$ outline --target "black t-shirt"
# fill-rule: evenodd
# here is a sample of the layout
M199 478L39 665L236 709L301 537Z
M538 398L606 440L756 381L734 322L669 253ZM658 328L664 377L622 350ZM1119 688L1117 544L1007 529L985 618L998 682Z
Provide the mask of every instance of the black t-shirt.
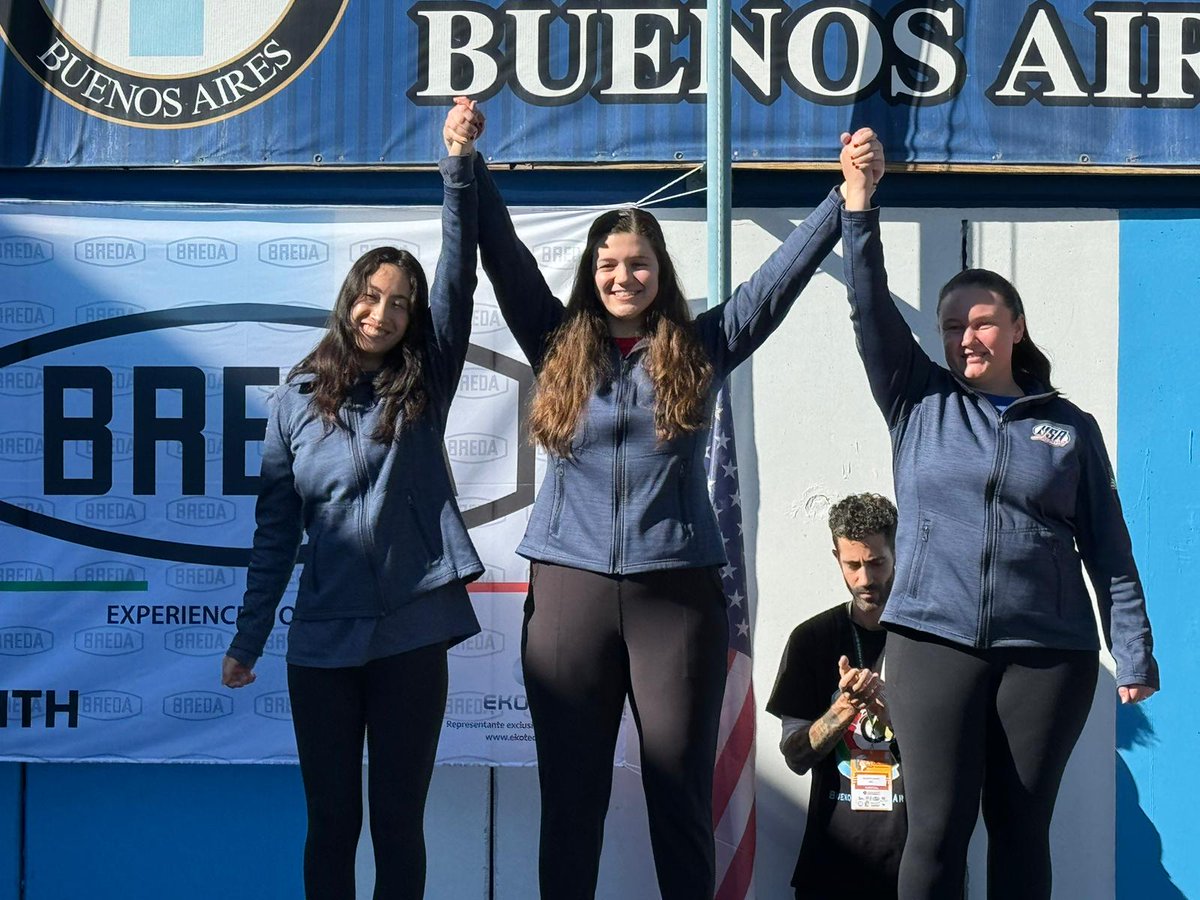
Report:
M855 720L838 744L812 768L807 825L792 884L804 890L806 896L843 898L867 896L880 900L895 896L898 866L907 830L903 785L897 764L893 769L893 809L889 811L852 810L850 800L849 758L852 749L889 749L888 741L874 742L859 732L859 720ZM859 628L851 622L847 603L838 605L797 626L788 640L774 688L766 708L769 713L813 722L830 708L839 688L838 658L844 654L855 668L867 665L876 670L887 633Z

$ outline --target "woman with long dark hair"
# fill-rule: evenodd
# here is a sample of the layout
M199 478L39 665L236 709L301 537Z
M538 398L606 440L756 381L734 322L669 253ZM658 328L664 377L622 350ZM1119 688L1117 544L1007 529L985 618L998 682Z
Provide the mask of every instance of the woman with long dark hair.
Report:
M471 144L446 143L451 156L443 161L442 247L431 293L419 262L408 252L390 247L373 249L355 261L337 296L327 332L274 396L265 438L255 532L242 611L223 665L223 684L236 688L250 684L306 531L308 552L288 636L288 689L308 812L303 878L307 900L346 900L355 894L354 864L362 817L361 788L364 733L369 763L370 824L375 857L377 898L421 898L425 880L424 809L446 702L448 648L480 630L465 587L483 571L456 505L442 447L447 415L467 353L476 276L477 207Z
M702 900L714 894L713 769L727 662L728 624L719 568L727 559L707 490L705 460L714 397L725 378L773 332L840 235L837 192L832 192L730 299L692 320L658 221L643 209L620 209L601 214L591 226L567 304L554 297L522 242L480 156L476 155L481 255L504 317L538 377L529 419L532 436L548 453L547 473L518 553L532 561L522 643L524 678L536 741L541 792L540 886L545 899L591 898L595 891L615 746L624 703L629 700L639 732L642 771L658 885L665 900ZM483 125L479 111L460 105L447 124L449 136L476 137Z
M913 338L888 290L877 212L869 201L882 170L882 155L864 167L858 148L867 135L843 136L846 208L842 215L846 276L857 339L872 391L891 431L899 517L894 588L882 619L889 632L886 645L887 703L903 749L909 828L899 874L899 896L905 900L961 897L967 848L981 801L988 832L988 896L997 900L1050 898L1049 828L1061 777L1088 715L1096 685L1099 645L1095 617L1080 565L1086 568L1094 588L1106 640L1117 662L1116 679L1121 702L1140 702L1158 690L1159 678L1144 598L1106 449L1097 422L1051 387L1051 363L1032 341L1021 296L1009 281L991 270L967 269L950 280L939 293L937 312L947 369L935 365Z

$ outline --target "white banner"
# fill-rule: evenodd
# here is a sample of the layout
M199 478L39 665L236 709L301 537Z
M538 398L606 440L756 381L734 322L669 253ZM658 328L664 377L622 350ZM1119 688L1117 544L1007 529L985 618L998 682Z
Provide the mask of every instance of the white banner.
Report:
M218 675L243 593L267 395L314 343L349 264L369 248L390 243L415 253L432 279L441 242L437 208L301 208L3 203L0 210L0 685L6 716L0 722L0 760L295 762L284 661L295 578L283 601L254 684L237 692L222 687ZM531 764L536 758L518 659L527 563L515 555L545 460L518 433L518 413L532 386L532 373L501 320L489 286L481 277L469 359L450 417L446 443L463 509L487 573L471 590L483 633L452 650L450 691L439 754L440 763ZM564 294L593 212L536 211L520 216L519 227L559 294Z

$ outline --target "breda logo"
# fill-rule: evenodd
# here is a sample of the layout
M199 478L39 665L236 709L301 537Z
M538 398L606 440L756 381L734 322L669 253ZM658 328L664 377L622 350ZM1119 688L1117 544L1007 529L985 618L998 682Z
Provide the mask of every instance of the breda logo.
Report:
M397 238L381 237L362 239L352 242L349 248L349 258L351 262L357 261L361 256L372 250L384 247L389 247L409 252L413 257L420 258L420 247L414 243Z
M8 331L30 331L54 325L54 311L47 305L32 301L12 299L0 304L0 329Z
M503 633L489 629L482 629L479 633L461 642L448 651L450 655L467 658L489 656L502 652L505 647L505 638Z
M76 322L81 324L145 311L143 307L120 301L99 301L79 306L76 311Z
M115 236L101 236L77 242L75 246L75 256L78 261L91 265L106 267L117 267L129 265L144 261L146 257L145 243L127 238Z
M98 626L77 631L74 636L74 646L77 651L96 656L120 656L138 652L144 648L144 633L121 626Z
M187 626L166 632L164 639L165 650L187 656L209 656L223 654L233 637L232 632L208 626Z
M495 371L476 366L469 365L464 367L460 380L456 398L469 399L483 399L495 397L506 393L509 389L512 382L507 378Z
M141 714L143 705L141 696L126 692L114 690L97 690L82 694L79 699L79 715L89 719L107 721L131 718Z
M14 366L4 370L0 370L0 395L20 397L29 396L39 396L43 388L41 370L33 367L23 366Z
M279 385L286 344L258 339L253 345L255 365L215 365L228 342L226 328L297 330L305 341L326 324L329 311L297 304L200 302L163 309L104 316L42 333L12 335L0 348L0 390L21 399L28 412L8 432L0 427L0 462L21 467L23 490L0 497L0 522L53 540L96 549L96 570L128 568L122 557L169 560L161 589L203 596L235 587L250 556L249 541L259 474L259 449L268 421L261 393ZM533 501L534 453L515 418L533 389L533 377L528 365L488 349L470 346L467 359L480 392L504 382L513 396L511 433L501 437L471 430L455 434L449 449L471 471L470 461L492 466L486 473L513 485L512 491L471 505L463 515L468 527L480 526L523 509ZM159 347L186 347L181 359L144 357L118 341L139 335ZM53 580L31 562L10 565L21 581ZM135 624L117 616L108 625ZM204 650L197 642L175 649ZM155 397L166 397L170 403L146 402Z
M287 721L291 719L290 698L286 690L264 694L255 698L254 709L256 715L267 718Z
M459 463L476 464L501 459L508 454L508 442L500 436L484 433L469 432L447 436L445 440L446 449L451 460Z
M142 128L188 128L234 116L271 97L298 76L320 53L340 21L349 0L263 0L237 4L215 0L130 0L124 3L103 3L99 0L0 0L0 33L20 62L46 89L73 106L99 118Z
M75 570L75 578L80 581L99 582L145 582L147 578L145 569L139 566L116 560L102 560L79 565Z
M48 261L53 258L53 246L47 241L25 235L5 235L0 237L0 265L15 266L23 266L34 265Z
M190 592L206 592L229 589L236 583L236 575L234 569L227 567L219 567L185 564L169 566L166 571L166 582L169 587Z
M477 297L473 306L472 315L472 333L489 334L497 332L506 327L503 317L498 306L495 302L484 297Z
M548 242L536 245L533 249L534 255L542 267L564 270L573 270L578 266L583 250L583 242L562 240Z
M237 245L224 239L200 236L172 241L166 245L166 255L169 262L196 268L207 268L226 265L237 260Z
M313 266L326 262L329 258L328 245L323 242L301 237L285 237L261 243L259 247L259 259L263 262L277 267L298 268Z
M8 626L0 629L0 655L9 656L24 656L37 654L51 649L53 645L53 635L50 631L33 626Z
M209 720L230 715L233 710L233 701L230 697L212 692L202 691L189 691L168 696L163 699L163 713L170 717L184 720L197 721Z

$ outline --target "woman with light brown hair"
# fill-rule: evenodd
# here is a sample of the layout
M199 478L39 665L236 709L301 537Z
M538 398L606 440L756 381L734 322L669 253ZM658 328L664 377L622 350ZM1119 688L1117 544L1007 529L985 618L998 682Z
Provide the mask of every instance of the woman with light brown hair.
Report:
M538 377L530 414L531 437L549 453L546 478L518 552L532 561L522 641L524 676L538 754L541 805L540 883L543 898L590 898L594 895L617 736L627 696L639 731L643 779L659 887L665 900L700 900L713 897L715 874L712 810L713 769L727 663L728 623L719 567L726 564L724 546L708 495L704 462L713 403L722 381L772 333L840 235L839 196L835 190L731 298L692 320L658 221L647 211L630 207L603 213L591 226L567 304L553 297L531 254L520 241L481 156L475 155L481 257L507 323ZM447 137L473 141L484 127L480 111L461 101L447 123Z

